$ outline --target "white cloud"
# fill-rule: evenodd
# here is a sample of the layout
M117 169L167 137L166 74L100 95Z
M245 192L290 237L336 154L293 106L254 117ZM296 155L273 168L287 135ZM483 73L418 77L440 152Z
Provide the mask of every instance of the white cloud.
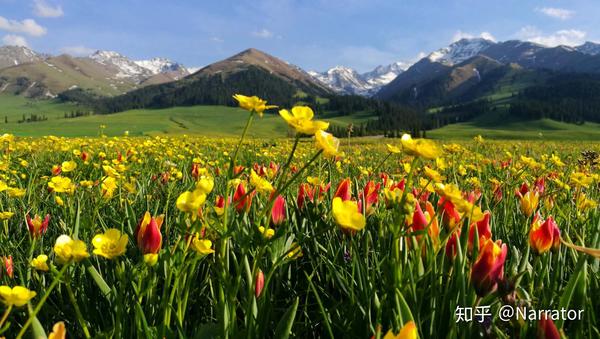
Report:
M462 39L470 39L475 38L477 37L482 38L487 40L496 41L495 37L490 33L486 31L482 32L478 35L473 34L459 30L453 35L452 40L451 42L455 42Z
M53 6L49 4L44 0L34 0L34 13L36 16L48 18L53 18L60 17L64 15L61 5Z
M255 37L264 39L268 39L273 37L274 36L273 32L270 31L264 28L260 30L252 32L252 35Z
M60 49L61 52L67 54L74 56L87 56L91 54L95 51L94 49L79 45L80 46L67 46Z
M3 30L14 33L22 33L37 37L45 35L47 31L46 29L38 24L32 19L26 19L21 21L15 20L10 20L0 16L0 30Z
M546 7L542 7L544 8L536 8L536 11L542 13L547 16L557 19L562 20L566 20L571 18L575 13L574 11L560 8Z
M223 43L224 41L224 39L214 36L216 37L212 37L211 36L210 41L218 43Z
M545 34L535 27L533 26L524 26L517 34L518 38L551 47L562 45L571 46L576 46L585 42L586 32L575 29L570 29L560 30L549 34Z
M21 36L16 35L12 35L8 34L10 35L5 35L2 39L2 41L4 45L17 46L23 46L28 47L28 44L25 38Z

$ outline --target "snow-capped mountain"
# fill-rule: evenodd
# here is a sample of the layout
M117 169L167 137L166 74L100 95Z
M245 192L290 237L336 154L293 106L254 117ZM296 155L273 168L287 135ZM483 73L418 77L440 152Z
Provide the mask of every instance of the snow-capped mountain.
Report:
M411 66L409 63L401 62L396 62L386 66L381 65L377 67L372 71L363 74L362 76L365 81L374 88L377 88L385 85L390 82L394 79L401 73Z
M583 44L579 46L574 47L575 49L576 50L582 53L590 55L596 55L600 54L600 44L588 41Z
M141 67L150 70L154 74L164 73L171 72L183 72L187 74L188 70L182 65L178 63L174 62L169 59L165 58L156 57L148 60L144 60L134 61L134 63Z
M379 66L372 71L361 74L351 68L341 66L337 66L321 73L313 71L307 72L312 76L338 93L370 96L375 93L383 86L393 80L399 74L405 70L409 65L402 62L397 62L392 64L384 66Z
M189 74L188 70L182 65L165 58L154 58L147 60L134 61L114 51L97 51L90 56L90 58L103 65L115 68L117 69L116 77L133 79L137 82L143 81L153 76L160 74L171 74L175 80Z
M483 50L495 44L493 41L481 38L474 38L468 39L464 38L452 43L448 46L437 50L428 55L427 57L430 61L444 64L450 66L460 63L476 55Z
M26 47L22 46L0 46L0 69L20 65L26 63L36 62L45 59L47 56L38 53Z
M124 56L114 51L97 51L90 56L90 58L103 65L116 68L117 72L116 77L121 78L132 78L141 80L149 77L153 75L152 71L139 65L135 62Z

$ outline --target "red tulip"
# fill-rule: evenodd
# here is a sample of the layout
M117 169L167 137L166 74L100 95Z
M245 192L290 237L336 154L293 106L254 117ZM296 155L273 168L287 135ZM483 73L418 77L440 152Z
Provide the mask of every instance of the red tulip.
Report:
M461 217L458 211L450 200L446 200L443 196L438 202L438 206L442 206L442 224L449 230L454 229L460 221Z
M160 251L162 244L162 236L160 229L165 215L161 215L156 217L152 217L149 212L146 212L144 216L138 224L135 232L138 245L143 254L155 254Z
M539 254L545 253L552 248L557 250L560 246L560 230L551 215L547 220L544 221L538 212L534 218L529 234L529 245Z
M415 202L415 211L413 212L412 223L410 227L411 227L413 231L419 231L424 229L427 227L428 223L427 219L421 208L420 204L417 202Z
M299 187L297 198L297 205L299 209L303 209L305 205L305 203L308 197L308 201L313 202L315 189L310 186L310 185L306 183L302 183Z
M506 258L507 252L506 244L502 244L501 240L495 242L491 239L486 239L475 263L473 264L471 272L471 282L473 285L477 294L482 297L493 291L497 287L497 283L503 276L504 263Z
M280 195L278 195L275 199L272 209L271 214L271 223L275 226L277 226L281 224L285 221L286 217L286 212L285 205L286 203L284 197Z
M475 228L477 228L479 244L479 248L481 248L485 241L485 239L490 239L492 235L490 224L490 211L485 211L483 219L475 223L471 224L469 230L468 247L468 251L471 252L472 248L474 242Z
M13 278L14 276L14 270L12 254L7 257L3 257L3 259L5 267L7 274L10 278Z
M80 159L81 157L82 161L87 162L89 159L89 154L87 152L83 151L82 153L81 151Z
M371 207L378 202L379 190L382 184L378 183L376 186L373 181L369 181L365 186L361 195L361 201L364 201L366 214L368 214L372 211Z
M42 221L41 217L36 214L32 220L29 215L30 214L26 214L26 219L29 231L32 237L38 237L44 234L47 230L48 225L50 217L48 213Z
M339 197L344 201L351 200L351 185L350 187L351 182L349 178L346 178L340 182L336 190L334 197Z
M253 194L246 194L246 190L243 183L239 183L234 194L233 199L237 212L242 213L249 210L251 205Z
M556 327L554 323L551 319L548 319L545 313L540 313L542 314L541 318L538 323L537 332L537 338L542 339L560 339L561 337L559 332Z
M458 250L457 250L460 245L459 239L461 231L461 229L460 228L456 228L452 233L446 244L445 251L448 258L453 259L456 255Z
M191 172L192 176L196 179L198 179L199 175L199 171L200 167L197 163L193 163Z
M255 280L255 297L258 298L261 294L264 287L264 273L261 271L263 270L258 269Z

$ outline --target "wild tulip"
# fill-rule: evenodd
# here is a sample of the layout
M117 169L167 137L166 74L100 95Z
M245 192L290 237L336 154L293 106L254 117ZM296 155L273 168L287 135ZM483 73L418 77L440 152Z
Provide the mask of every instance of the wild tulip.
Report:
M478 258L472 267L470 276L472 285L473 285L478 296L482 297L495 290L498 282L503 277L504 269L504 264L507 253L507 246L499 240L495 242L491 239L486 239L480 251Z
M303 183L299 185L298 193L296 202L299 209L302 210L304 207L307 199L308 197L308 201L313 202L315 189L312 187L307 183Z
M6 272L8 276L8 277L12 279L14 276L14 270L13 259L12 255L7 256L9 257L3 257L3 260Z
M455 228L460 222L461 217L460 214L453 203L449 200L443 197L438 201L438 206L441 206L442 210L441 215L442 213L442 223L447 230L451 230Z
M223 196L220 195L216 197L216 200L214 208L215 212L218 216L222 216L224 213L225 204L225 200Z
M142 251L142 254L155 254L160 251L162 244L162 235L160 229L164 219L164 214L156 217L152 217L149 212L146 212L138 224L135 233L139 249Z
M333 198L338 197L339 197L344 201L351 200L351 182L349 178L346 178L339 183Z
M260 297L261 294L264 287L264 274L262 270L260 269L259 268L255 278L255 296L256 298Z
M486 239L490 239L492 236L490 225L490 211L485 211L483 219L475 223L471 224L469 230L468 247L468 251L471 253L474 242L475 233L475 229L477 229L478 238L479 242L479 249L484 244Z
M539 193L536 191L530 191L519 197L521 210L525 216L529 217L535 212L538 206L539 202Z
M542 339L560 339L561 336L553 321L547 317L545 313L541 313L542 315L538 322L537 331L537 338Z
M461 232L461 228L456 228L452 233L449 238L446 244L445 251L447 257L451 259L453 259L456 255L458 250L458 246L460 246L460 242L459 240Z
M376 184L372 181L369 181L365 186L361 195L361 200L364 201L364 208L367 214L371 214L373 205L377 204L379 195L379 190L381 186L381 183Z
M403 326L398 334L394 334L392 330L389 330L383 337L383 339L417 339L418 335L418 333L416 325L413 321L409 321Z
M536 253L542 254L552 249L558 249L560 246L560 230L551 215L547 220L544 221L539 213L534 217L529 234L529 243Z
M245 187L243 183L239 183L234 194L233 199L234 204L237 212L242 213L249 210L251 206L252 201L253 193L247 195Z
M286 210L285 205L286 203L284 197L280 195L278 195L275 199L271 212L271 221L272 225L276 226L280 225L285 221L286 217Z
M27 213L26 218L29 232L33 238L38 237L44 234L47 230L50 218L48 213L43 220L36 214L32 220Z

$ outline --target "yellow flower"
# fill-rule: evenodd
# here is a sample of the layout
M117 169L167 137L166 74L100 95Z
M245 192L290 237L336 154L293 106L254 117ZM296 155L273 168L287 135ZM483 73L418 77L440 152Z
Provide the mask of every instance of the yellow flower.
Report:
M48 182L48 187L54 191L54 192L63 193L73 193L75 189L75 185L72 183L70 178L66 177L58 176L54 176L56 177L52 177L50 182Z
M344 201L339 197L333 198L333 204L332 211L335 222L339 225L342 230L347 231L354 232L362 230L365 226L366 222L365 217L358 210L357 203L353 201L349 200Z
M321 130L320 130L315 133L315 138L318 149L322 149L324 154L330 157L336 156L340 153L338 152L340 141L331 134Z
M128 235L122 234L120 230L113 228L106 230L104 234L99 234L94 237L92 241L92 244L95 248L93 252L94 254L99 255L108 259L113 259L124 254L129 240Z
M401 151L399 147L388 144L386 144L388 152L396 154L400 153Z
M64 206L64 202L62 198L60 196L56 195L55 198L55 202L60 206Z
M266 229L265 228L264 226L259 226L258 231L267 239L269 239L273 237L275 233L275 231L274 230L270 228Z
M14 306L18 307L23 306L36 296L36 292L30 290L22 286L9 287L3 284L0 288L0 300L7 307Z
M55 324L52 331L48 336L48 339L65 339L66 337L66 328L64 322L60 321Z
M11 187L9 188L8 188L7 192L9 196L10 197L15 198L19 198L23 197L26 193L26 189Z
M63 172L70 172L76 169L77 165L76 162L72 161L66 161L61 164L62 173Z
M90 180L82 180L84 181L80 181L79 184L83 187L84 187L88 188L93 186L94 184L94 182Z
M103 168L104 171L107 176L114 178L119 178L120 176L120 175L117 170L110 166L106 165L104 165Z
M270 182L267 180L261 177L253 170L251 170L250 184L259 192L264 192L269 193L273 191L274 189Z
M203 190L197 189L193 191L185 191L177 198L176 202L176 206L180 211L191 214L194 221L199 213L201 206L205 203L206 199L206 195Z
M148 253L143 256L143 259L146 264L150 266L154 266L157 263L158 259L158 254L156 253Z
M6 211L4 212L0 212L0 220L6 220L11 218L14 214L14 212Z
M205 194L208 194L213 190L214 186L214 181L212 177L204 176L202 176L198 182L196 184L196 189Z
M106 176L103 180L101 184L102 193L102 197L106 199L111 199L117 187L117 183L115 178L110 176Z
M199 254L203 256L214 253L214 250L210 247L212 247L212 241L207 239L201 239L197 233L196 235L193 239L190 245L192 249L198 253Z
M44 271L48 271L49 267L47 263L48 257L48 256L44 254L40 254L42 255L39 255L31 261L31 266L35 268L37 270Z
M319 130L325 130L329 127L329 123L321 121L312 121L314 114L311 108L307 106L296 106L292 108L291 113L287 110L280 110L279 113L282 118L286 121L289 126L293 128L299 133L310 135L315 134Z
M253 111L257 113L262 117L264 110L278 107L277 106L271 105L267 105L267 101L261 99L256 96L249 97L240 94L236 94L232 97L238 102L240 107L244 109L252 112Z
M388 331L383 338L384 339L417 339L418 335L417 329L415 323L412 321L408 321L402 328L398 335L394 335L391 329Z
M63 264L71 262L78 262L84 259L89 257L86 245L83 241L79 240L73 240L70 236L66 235L60 235L56 240L54 247L54 251L56 255L57 259L59 263Z
M525 216L529 216L533 215L533 214L537 208L539 201L539 192L530 191L526 193L521 197L519 197L520 199L520 205L521 209Z
M401 139L401 143L405 152L410 155L421 157L428 159L436 159L441 155L441 151L438 147L433 141L425 139L414 139L408 134L404 134Z

